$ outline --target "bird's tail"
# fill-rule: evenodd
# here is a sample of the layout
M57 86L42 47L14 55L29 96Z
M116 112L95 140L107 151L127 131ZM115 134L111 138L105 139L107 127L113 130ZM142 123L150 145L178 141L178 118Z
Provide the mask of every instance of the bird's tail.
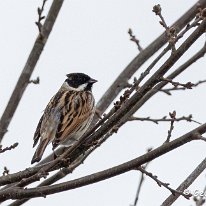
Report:
M41 140L33 156L31 163L32 164L36 162L39 162L40 161L45 150L47 145L48 145L49 141L49 140L50 139L46 138L42 140Z

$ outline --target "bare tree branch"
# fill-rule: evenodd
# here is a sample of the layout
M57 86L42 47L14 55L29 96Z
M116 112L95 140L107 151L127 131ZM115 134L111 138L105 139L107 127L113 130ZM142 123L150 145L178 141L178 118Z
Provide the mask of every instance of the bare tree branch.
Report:
M133 116L129 118L128 121L147 121L152 122L156 124L159 124L159 122L171 122L172 120L172 118L167 118L169 117L165 116L161 118L158 118L154 119L156 118L144 117L135 117ZM190 122L194 122L200 124L202 124L192 119L192 115L191 114L188 116L184 116L177 118L174 119L175 122L184 121Z
M160 5L158 4L159 5L155 5L153 8L153 12L160 17L161 21L159 23L165 28L167 37L168 39L169 44L172 49L172 53L173 52L176 50L175 45L176 41L177 43L178 38L176 38L177 36L176 29L174 27L170 27L167 25L165 20L163 16L162 17L162 12L161 12L162 10Z
M167 38L164 33L161 35L156 39L136 57L130 63L121 73L114 82L108 89L104 94L97 104L97 109L103 114L104 112L107 108L120 92L123 88L124 89L126 85L127 87L128 81L137 70L155 53L167 42ZM205 7L206 5L206 1L204 0L200 0L190 9L171 26L175 28L177 33L182 29L195 17L197 13L197 9L200 7ZM95 124L97 120L95 117L94 122Z
M136 206L138 201L141 189L145 178L144 173L141 173L141 175L138 186L137 191L136 193L134 203L130 206ZM140 166L145 169L148 167L148 166L150 162L147 162L144 166ZM147 152L151 151L152 149L153 148L148 148Z
M144 48L142 48L139 41L133 33L132 29L130 28L129 27L128 33L130 37L130 40L136 43L137 47L140 53L143 49Z
M48 0L43 0L43 2L41 8L39 6L37 10L38 16L38 20L39 21L35 22L38 28L40 36L41 36L41 39L43 37L42 30L42 23L41 23L44 18L45 20L45 16L42 16L46 2Z
M184 192L184 190L186 190L197 178L206 168L206 157L194 170L179 186L176 190ZM171 205L177 200L180 195L178 194L174 195L170 195L161 205L162 206L169 206Z
M3 176L4 176L9 174L9 170L6 166L4 167Z
M195 85L193 83L189 82L188 82L184 84L179 82L176 82L170 79L162 77L161 80L164 81L168 81L166 82L170 83L175 87L181 86L185 88L186 89L193 89L191 88Z
M12 187L4 190L0 192L0 201L4 201L10 199L18 199L27 198L40 197L56 193L61 192L68 190L73 189L98 182L115 176L129 171L135 169L143 164L156 158L172 150L193 140L198 140L197 134L202 134L206 132L206 123L186 134L178 138L151 151L139 157L129 161L122 164L103 171L99 172L74 180L50 186L46 186L35 188L30 188L24 189L21 187Z
M167 89L162 89L159 91L163 92L168 95L172 95L171 92L172 91L186 90L187 88L183 86L182 87L178 87L179 85L176 86L175 84L175 86ZM198 82L191 85L191 89L192 88L196 87L204 83L206 83L206 80L202 80L198 81Z
M6 132L16 110L25 90L28 85L33 71L47 41L51 31L55 22L64 0L54 0L52 4L47 17L41 29L41 35L38 35L30 54L18 80L11 96L4 112L0 120L0 142L2 141L3 137Z
M141 167L136 168L144 174L148 176L154 180L158 185L159 186L161 187L162 186L169 190L172 194L173 195L177 195L175 194L181 195L187 199L189 199L191 196L191 194L184 194L183 192L176 190L172 189L169 185L169 183L161 182L163 181L159 180L157 176L152 174L152 173L147 171L143 168Z
M29 80L29 83L38 84L40 83L40 78L38 76L37 78L33 80Z
M14 149L18 146L18 143L17 142L12 145L8 147L6 147L2 149L2 145L0 145L0 153L4 153L6 151Z
M176 117L176 111L171 112L173 113L169 113L169 114L171 118L170 125L170 130L169 128L167 138L165 142L166 143L168 143L170 140L172 133L172 132L174 129L174 124Z
M12 187L0 192L0 201L4 201L10 199L18 199L27 198L40 197L52 194L69 190L73 189L98 182L121 174L129 171L135 169L143 164L156 158L172 150L193 140L198 140L197 134L202 134L206 132L206 123L186 134L178 138L151 151L139 157L129 161L122 164L103 171L99 172L80 178L70 181L49 186L44 186L36 188L28 188L24 189L20 187Z

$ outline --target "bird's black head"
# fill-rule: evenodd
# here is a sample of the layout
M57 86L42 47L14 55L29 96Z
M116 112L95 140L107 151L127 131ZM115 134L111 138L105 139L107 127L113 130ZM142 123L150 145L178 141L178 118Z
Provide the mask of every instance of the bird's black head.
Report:
M96 81L97 83L97 80L93 79L87 75L83 73L71 73L66 75L67 77L67 79L65 81L71 89L78 91L86 91L91 90L92 86Z

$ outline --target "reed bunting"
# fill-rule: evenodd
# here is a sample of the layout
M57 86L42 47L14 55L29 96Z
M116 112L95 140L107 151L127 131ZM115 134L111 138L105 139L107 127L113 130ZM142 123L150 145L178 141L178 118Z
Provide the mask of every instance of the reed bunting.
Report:
M48 104L37 126L36 131L34 135L34 142L33 146L34 148L40 139L40 142L36 150L31 162L32 164L40 161L45 150L48 144L52 142L53 148L54 150L58 145L62 145L67 147L72 145L76 141L83 135L89 126L93 118L95 110L95 101L92 92L92 86L97 80L93 79L87 75L82 73L72 73L67 75L67 78L59 90L52 98Z

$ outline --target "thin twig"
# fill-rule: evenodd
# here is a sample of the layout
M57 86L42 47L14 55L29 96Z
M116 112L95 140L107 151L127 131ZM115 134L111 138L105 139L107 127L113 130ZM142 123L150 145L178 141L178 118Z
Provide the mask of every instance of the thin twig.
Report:
M45 16L42 16L46 2L48 0L43 0L41 8L39 6L37 9L38 17L38 21L34 23L37 25L41 39L43 37L42 34L43 36L42 31L42 20L45 19Z
M183 91L181 90L186 90L187 88L183 86L181 87L176 86L166 89L161 89L160 91L168 95L172 95L171 92L172 91L181 91L179 90ZM191 85L191 89L192 88L196 87L204 83L206 83L206 80L202 80L198 81L198 82Z
M141 46L139 41L133 33L132 29L130 28L129 27L128 33L130 37L130 40L136 43L136 44L138 48L138 49L140 53L143 49Z
M9 174L9 170L5 165L4 167L3 176L5 176Z
M38 76L37 78L33 80L29 80L29 83L38 84L40 83L40 78Z
M166 23L166 21L165 21L163 16L162 15L161 11L162 11L160 4L154 6L152 11L157 15L159 16L161 20L160 23L165 29L166 30L170 29L169 28Z
M141 175L138 186L137 191L136 193L134 203L130 206L136 206L138 202L140 193L143 183L145 179L144 173L141 173ZM146 169L149 163L146 163L144 167Z
M172 194L172 195L176 195L177 194L182 196L186 198L187 199L189 199L191 196L191 194L184 194L184 192L173 189L169 186L169 183L165 183L160 180L159 180L157 176L152 174L152 173L147 171L143 168L142 167L138 167L137 170L141 171L144 174L148 176L154 180L158 185L159 186L161 187L162 186L169 190Z
M141 175L138 186L137 191L136 193L134 202L132 206L136 206L139 198L140 193L143 183L145 179L144 173L141 173ZM148 162L143 166L141 167L145 169L148 167L148 166L150 162ZM148 152L152 150L152 148L148 148L147 151Z
M159 124L159 122L169 122L167 121L171 122L173 120L176 122L182 121L193 122L200 124L202 123L196 121L192 119L192 115L191 114L188 116L184 116L177 118L173 119L171 118L167 118L169 117L165 116L161 118L156 118L158 119L147 117L135 117L133 116L128 119L128 121L147 121L152 122L156 124Z
M174 129L174 124L176 117L176 111L171 112L173 113L169 113L169 114L171 118L170 125L170 130L169 128L167 138L165 142L166 143L168 143L170 140L172 133L172 132Z
M194 84L190 82L185 83L185 84L178 82L176 82L170 79L162 77L161 80L161 81L165 81L172 84L174 87L182 86L183 87L186 89L192 89L193 86L194 88Z
M17 142L12 145L8 147L6 147L2 149L2 145L0 145L0 153L3 153L10 150L15 149L18 145L20 143Z
M150 72L159 60L172 48L172 52L173 54L176 50L175 45L179 39L183 37L185 33L195 26L197 26L201 19L202 21L202 18L201 18L196 19L191 25L190 25L185 28L186 29L182 31L176 38L176 35L174 39L173 35L168 41L169 41L169 44L158 56L150 65L145 71L141 73L140 77L136 80L136 86L135 84L136 88L141 82ZM171 30L169 31L174 33L174 31ZM166 24L165 27L167 27ZM172 26L171 28L173 28Z
M171 46L172 50L173 53L176 50L175 45L176 41L177 43L176 39L177 35L176 30L174 27L170 27L167 25L165 20L163 16L162 17L162 12L161 12L162 10L160 4L154 6L152 11L157 15L160 17L161 21L159 23L165 28L167 37L168 39L169 45Z

